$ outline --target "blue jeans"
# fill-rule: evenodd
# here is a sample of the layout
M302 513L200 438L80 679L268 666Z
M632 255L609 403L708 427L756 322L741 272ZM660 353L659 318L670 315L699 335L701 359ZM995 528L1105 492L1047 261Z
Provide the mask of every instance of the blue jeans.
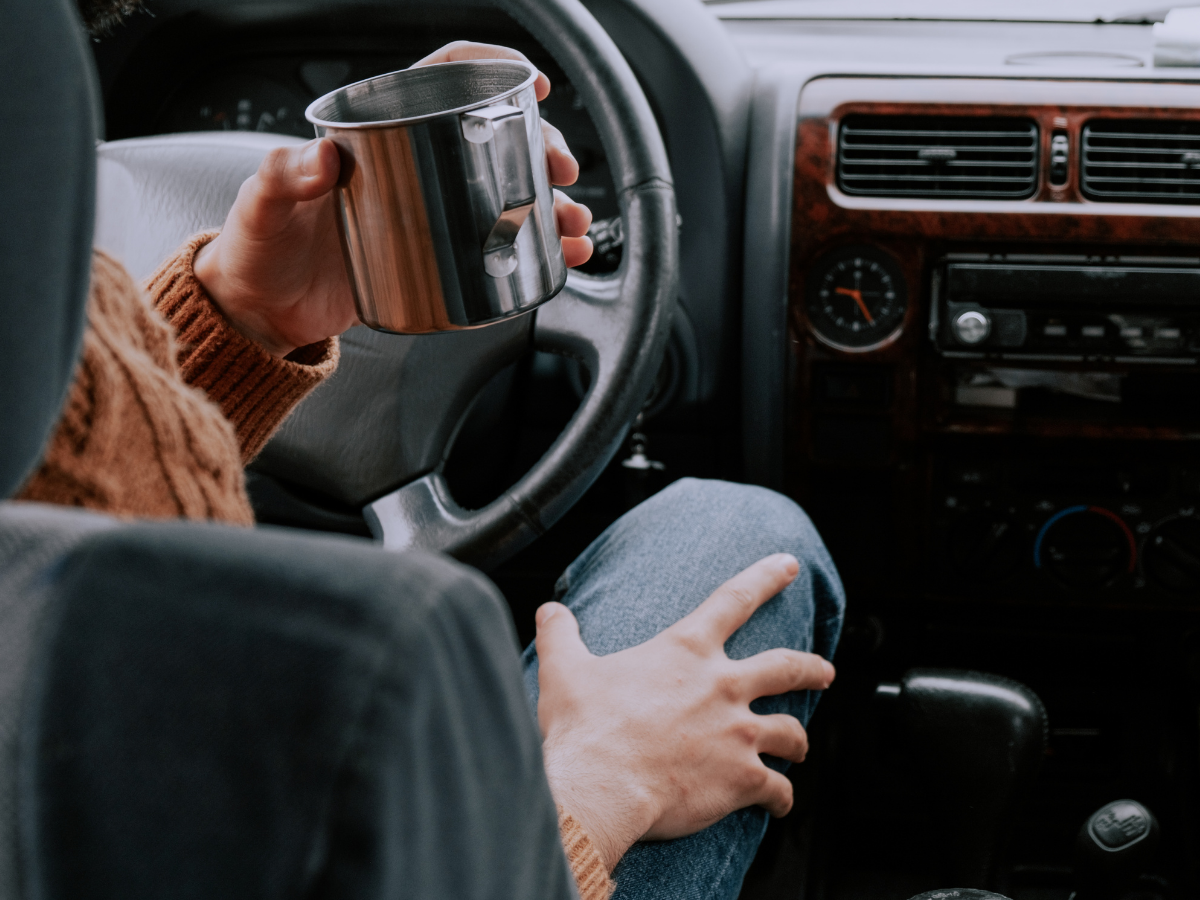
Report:
M808 517L794 502L768 489L724 482L683 479L671 485L616 521L570 565L557 584L554 598L568 606L578 619L583 640L593 654L605 655L643 643L691 612L721 584L757 560L777 552L790 552L800 561L800 574L788 588L762 606L725 644L730 658L741 659L771 648L786 647L832 657L842 623L845 597L835 566ZM619 900L734 900L765 832L768 816L761 807L741 809L697 834L675 840L637 843L624 856L613 873ZM820 692L795 692L756 700L751 708L758 713L789 713L807 725ZM526 686L535 709L538 695L538 662L533 644L524 653ZM782 771L788 763L769 757L769 764Z

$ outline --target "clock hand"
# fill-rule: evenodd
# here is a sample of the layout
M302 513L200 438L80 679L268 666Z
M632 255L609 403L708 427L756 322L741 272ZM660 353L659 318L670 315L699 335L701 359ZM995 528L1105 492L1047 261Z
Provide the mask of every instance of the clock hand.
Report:
M862 297L862 292L858 290L841 287L835 287L835 293L848 296L854 299L869 324L874 325L874 320Z

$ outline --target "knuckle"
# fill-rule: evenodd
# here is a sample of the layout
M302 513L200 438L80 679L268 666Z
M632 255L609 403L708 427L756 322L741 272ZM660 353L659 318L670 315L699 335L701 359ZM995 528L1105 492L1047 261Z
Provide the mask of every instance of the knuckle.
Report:
M795 674L795 660L787 649L775 648L762 652L763 660L773 672L789 677Z
M258 173L261 180L268 184L276 182L285 176L291 161L290 147L278 147L271 150L263 160Z
M775 808L774 813L776 817L781 817L788 814L791 810L794 801L792 789L790 783L785 781L786 787L780 789Z
M780 688L779 692L784 692L801 686L804 680L804 672L803 663L795 658L791 652L783 649L766 650L762 655L763 667L773 685Z
M759 763L752 776L752 788L756 794L770 796L773 792L773 781L771 777L772 773L765 765Z
M820 666L814 664L814 658L809 654L788 650L781 653L781 664L785 666L788 679L795 689L800 689L808 687L815 682L820 673Z
M809 744L806 732L800 724L796 721L793 733L793 739L795 744L794 751L798 757L803 758L807 753Z
M707 655L709 641L702 631L693 626L692 623L681 623L671 631L671 638L677 647L691 654L699 656Z
M267 155L264 159L264 165L269 169L278 169L286 166L290 160L291 152L291 148L287 147L276 147L269 151Z
M716 676L714 683L715 693L721 698L727 701L734 702L740 700L743 693L741 680L735 672L727 669Z
M813 673L811 662L807 659L797 654L789 654L786 661L791 682L798 688L805 686L811 682Z
M730 605L741 611L747 611L753 608L755 604L755 598L751 592L742 586L730 586L727 591L727 597Z
M738 742L749 748L757 749L759 743L762 736L762 729L759 723L753 720L739 722L733 729L733 733Z

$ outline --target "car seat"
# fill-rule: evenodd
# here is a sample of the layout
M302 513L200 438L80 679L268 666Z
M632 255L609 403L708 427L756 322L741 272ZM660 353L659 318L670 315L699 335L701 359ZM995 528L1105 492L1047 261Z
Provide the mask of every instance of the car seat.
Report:
M500 595L482 576L442 556L388 553L367 541L198 523L121 521L85 511L3 500L0 508L0 897L246 897L570 897L575 893L559 841L555 809L542 770L540 740L521 681L514 634ZM93 228L98 104L86 41L69 0L1 0L0 52L8 80L0 99L9 138L0 150L0 188L7 199L0 242L0 485L11 498L35 468L69 389L83 331Z

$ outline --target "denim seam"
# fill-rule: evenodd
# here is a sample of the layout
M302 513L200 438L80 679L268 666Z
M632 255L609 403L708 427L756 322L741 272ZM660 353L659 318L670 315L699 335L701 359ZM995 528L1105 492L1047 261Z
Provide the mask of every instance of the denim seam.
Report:
M708 892L707 897L713 897L720 896L719 890L726 878L732 866L732 861L737 849L737 843L729 843L727 850L721 869L716 879L712 882L710 891Z

